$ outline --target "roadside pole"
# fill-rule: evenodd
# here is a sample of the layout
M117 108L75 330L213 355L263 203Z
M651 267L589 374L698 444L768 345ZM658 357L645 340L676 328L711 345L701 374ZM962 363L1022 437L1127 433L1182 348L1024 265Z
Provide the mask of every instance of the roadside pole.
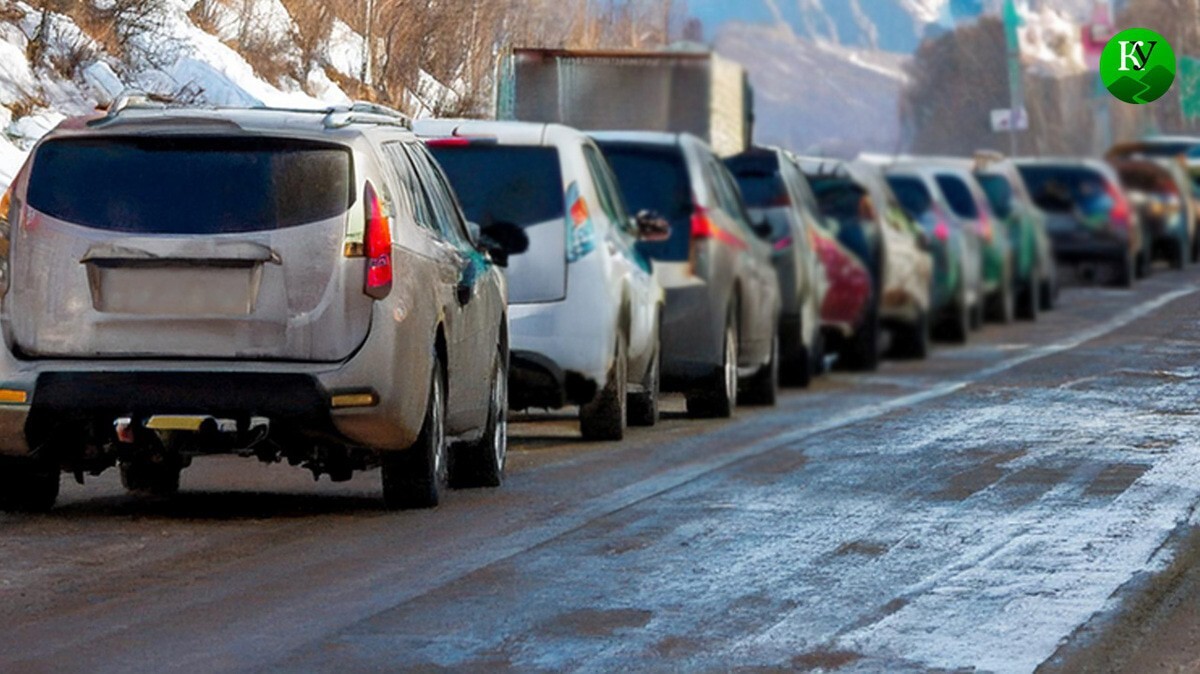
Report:
M1025 23L1016 8L1014 0L1005 0L1003 15L1006 37L1010 100L1009 116L1010 158L1019 155L1019 141L1018 134L1022 126L1020 118L1024 115L1025 103L1018 29Z
M1093 0L1092 21L1083 27L1082 42L1086 66L1093 77L1092 105L1094 125L1093 142L1095 151L1103 152L1113 145L1112 124L1109 105L1110 99L1099 71L1100 57L1107 42L1115 33L1111 0Z

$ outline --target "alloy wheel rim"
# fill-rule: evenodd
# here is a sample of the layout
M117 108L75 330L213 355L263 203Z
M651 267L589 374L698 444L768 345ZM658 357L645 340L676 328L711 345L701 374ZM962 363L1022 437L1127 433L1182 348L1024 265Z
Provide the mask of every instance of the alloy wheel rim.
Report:
M726 356L725 379L726 392L728 400L732 402L736 399L737 385L737 350L736 340L732 328L728 328L726 338Z
M498 367L493 388L493 399L492 403L497 415L493 435L493 449L497 467L503 467L506 458L507 446L507 378L502 368Z

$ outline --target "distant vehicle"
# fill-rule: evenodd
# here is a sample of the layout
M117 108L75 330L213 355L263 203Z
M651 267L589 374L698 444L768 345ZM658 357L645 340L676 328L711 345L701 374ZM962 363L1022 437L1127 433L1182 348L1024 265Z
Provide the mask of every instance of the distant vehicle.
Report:
M779 375L779 323L781 304L778 278L771 261L771 247L754 233L735 181L711 149L694 135L639 132L607 132L593 134L615 171L627 204L633 209L655 211L669 222L671 231L668 241L639 243L642 252L652 258L667 297L662 329L663 350L662 369L664 388L685 393L689 415L697 417L729 417L737 403L775 404Z
M971 162L959 159L930 158L925 160L934 167L934 176L954 215L977 232L981 246L981 273L984 298L984 312L987 319L1004 324L1010 322L1015 318L1018 288L1032 277L1032 248L1026 258L1027 277L1023 280L1018 275L1017 258L1007 224L993 210L987 195L971 169ZM1015 237L1019 240L1024 238L1019 232Z
M821 324L821 312L828 286L825 269L815 244L816 210L815 200L798 166L782 150L775 148L755 148L724 161L738 182L755 230L773 246L773 258L780 284L782 300L782 314L780 322L781 363L783 382L806 387L823 366L824 354Z
M133 100L120 103L105 117L67 120L36 145L6 200L2 315L9 346L0 350L0 455L0 506L7 510L47 510L57 498L60 471L95 475L117 463L127 489L168 495L178 489L181 470L197 455L235 453L271 462L282 459L342 482L354 471L382 465L384 500L389 507L433 507L447 486L496 486L502 479L505 460L508 344L505 281L496 265L526 245L521 231L498 224L479 235L469 231L445 176L399 114L366 103L313 113L275 110L166 109Z
M737 154L750 147L754 120L753 92L743 66L709 51L566 50L560 49L518 48L501 58L496 97L498 119L562 124L587 131L651 131L691 134L701 139L723 157Z
M1191 180L1183 166L1172 159L1162 159L1130 157L1113 157L1108 160L1119 175L1125 193L1138 216L1143 243L1138 256L1137 273L1140 278L1148 275L1152 261L1158 258L1166 260L1173 269L1183 269L1193 256L1196 218L1191 197Z
M1035 320L1039 311L1053 309L1059 290L1053 247L1046 229L1046 216L1034 203L1019 171L1010 159L980 153L975 159L975 176L986 194L993 211L1007 227L1013 252L1017 295L1016 310L1020 318Z
M627 424L646 426L657 424L660 356L659 330L664 300L648 257L637 249L637 241L663 240L670 235L666 222L650 212L631 217L610 167L593 141L581 132L558 125L511 122L420 121L416 128L458 189L468 218L483 227L506 222L520 227L529 239L529 251L511 258L508 270L511 356L510 408L517 409L580 406L581 433L589 440L620 440Z
M1100 160L1066 158L1050 159L1018 159L1016 163L1034 201L1047 215L1047 228L1054 246L1056 258L1062 262L1072 264L1088 263L1110 266L1114 272L1113 282L1118 286L1131 287L1134 281L1137 259L1142 250L1142 238L1136 214L1121 188L1118 175L1112 167Z
M1200 203L1200 137L1178 136L1153 136L1140 141L1116 144L1107 154L1108 158L1125 157L1136 157L1160 159L1174 159L1184 167L1190 180L1190 190L1186 193L1192 203L1194 220L1191 231L1192 246L1191 257L1192 262L1200 262Z
M980 238L971 223L964 223L953 212L935 177L934 168L918 161L901 161L885 167L888 183L906 211L922 228L930 242L934 263L934 277L931 301L935 331L950 341L961 344L968 340L971 329L982 315L982 291Z
M893 352L904 357L924 358L930 349L932 261L923 232L904 211L878 168L867 164L814 158L800 158L800 164L813 190L823 217L839 241L860 258L872 274L874 297L865 322L852 339L841 345L841 361L851 369L872 370L878 366L880 351L880 326L890 327L894 333Z

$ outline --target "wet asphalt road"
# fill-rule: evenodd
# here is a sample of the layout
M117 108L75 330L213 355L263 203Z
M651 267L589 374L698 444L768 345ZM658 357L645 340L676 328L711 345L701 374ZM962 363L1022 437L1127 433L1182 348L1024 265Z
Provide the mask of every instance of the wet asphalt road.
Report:
M59 508L45 516L0 516L0 671L414 671L812 670L918 672L935 670L1032 671L1056 653L1080 626L1119 607L1119 589L1168 565L1178 533L1200 519L1200 418L1200 270L1158 274L1132 291L1077 287L1064 292L1060 309L1036 323L987 328L966 348L939 348L928 362L889 362L875 375L832 374L807 392L787 393L776 410L741 410L734 422L687 422L677 398L659 429L632 431L625 444L584 444L564 416L514 425L510 481L501 491L456 492L437 512L388 513L381 509L377 473L343 484L317 483L297 469L233 459L199 460L184 476L183 494L168 502L125 496L114 472L81 487L66 483Z

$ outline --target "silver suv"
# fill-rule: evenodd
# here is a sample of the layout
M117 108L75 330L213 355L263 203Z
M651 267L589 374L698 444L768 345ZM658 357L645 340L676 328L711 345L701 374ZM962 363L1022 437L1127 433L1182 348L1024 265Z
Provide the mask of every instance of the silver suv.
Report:
M312 112L167 108L142 102L117 106L104 117L68 120L39 143L7 194L0 246L0 327L0 507L9 510L47 510L57 498L60 471L93 476L117 464L127 489L163 494L178 490L180 471L198 455L230 453L292 463L341 482L357 470L382 466L384 498L389 507L433 507L447 485L499 485L505 462L508 352L505 282L496 264L523 246L523 234L510 228L480 234L469 229L441 170L398 113L363 104Z

